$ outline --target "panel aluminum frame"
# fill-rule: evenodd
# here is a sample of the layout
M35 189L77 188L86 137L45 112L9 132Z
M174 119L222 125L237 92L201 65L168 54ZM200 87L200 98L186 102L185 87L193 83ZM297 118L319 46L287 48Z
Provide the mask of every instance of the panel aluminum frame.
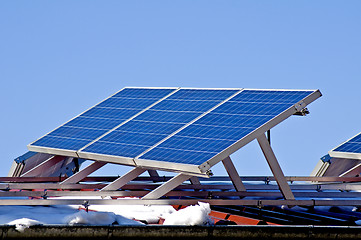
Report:
M50 153L54 153L58 155L73 156L84 159L88 159L92 160L139 167L149 169L171 171L181 173L192 176L208 177L208 173L211 167L226 158L239 149L260 136L270 129L294 114L321 96L320 90L305 90L308 91L314 91L302 100L292 106L266 123L260 126L243 138L205 162L199 165L187 164L161 161L141 159L142 154L133 159L133 158L122 157L110 155L98 154L80 151L73 153L68 150L62 150L31 146L27 146L30 150ZM146 151L146 152L152 149L181 130L188 126L200 118L234 97L235 96L245 90L249 90L268 91L268 89L247 89L240 88L234 89L215 88L211 90L239 90L235 93L233 95L199 116L181 128L177 130L161 141ZM137 114L125 121L103 135L103 136L111 132L118 127L132 119L136 116L170 96L181 89L193 89L191 88L167 88L175 90L141 111ZM273 91L286 91L279 89L269 89ZM298 90L285 90L288 91L300 91ZM195 89L205 89L203 88L192 88ZM126 88L123 89L114 94L116 94ZM140 88L143 89L151 89L149 88ZM162 88L154 88L158 90Z
M335 151L335 149L336 149L344 144L348 142L357 136L361 134L361 133L359 133L344 142L340 144L339 145L328 152L331 157L337 158L352 159L361 160L361 153L355 153L347 152Z

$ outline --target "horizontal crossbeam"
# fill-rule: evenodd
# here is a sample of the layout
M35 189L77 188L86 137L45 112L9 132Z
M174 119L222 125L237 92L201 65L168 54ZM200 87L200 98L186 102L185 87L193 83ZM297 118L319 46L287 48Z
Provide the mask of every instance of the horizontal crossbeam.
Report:
M0 199L0 205L27 205L31 206L38 205L83 205L85 202L89 205L194 205L201 201L213 205L232 205L255 206L261 207L266 206L278 206L282 205L297 206L357 206L361 205L361 200L235 200L213 199L154 199L150 200L138 199L90 199L85 198L81 199Z

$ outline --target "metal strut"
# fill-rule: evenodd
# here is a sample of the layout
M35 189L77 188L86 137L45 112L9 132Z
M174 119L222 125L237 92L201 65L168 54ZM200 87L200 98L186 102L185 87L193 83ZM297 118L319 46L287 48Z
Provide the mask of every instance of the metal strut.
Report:
M287 182L282 170L272 149L265 135L266 134L263 134L257 138L257 140L267 161L270 168L273 174L283 196L286 200L291 200L295 199L290 187Z

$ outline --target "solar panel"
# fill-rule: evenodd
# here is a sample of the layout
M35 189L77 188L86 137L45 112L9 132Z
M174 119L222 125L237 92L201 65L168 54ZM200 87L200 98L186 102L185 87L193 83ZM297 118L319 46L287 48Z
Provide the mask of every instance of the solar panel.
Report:
M150 89L136 88L125 88L79 115L58 128L47 134L43 137L30 144L28 148L38 152L44 152L54 154L78 157L76 152L80 149L109 131L123 122L129 119L169 94L175 90L175 88Z
M237 92L237 90L230 90L226 91L222 90L190 89L180 89L167 98L148 109L136 117L115 129L85 148L80 150L78 154L83 158L106 158L106 155L116 156L133 159L169 135L187 124L202 114L226 99L228 97Z
M181 88L175 89L139 88L125 88L117 93L66 123L28 146L29 150L62 155L75 155L81 158L133 165L140 167L179 171L197 174L203 174L212 166L277 124L290 116L322 95L318 90L263 90L241 89L197 89Z
M356 159L360 159L361 161L361 133L360 133L355 136L338 146L330 151L329 154L332 157L345 158Z
M264 125L294 106L297 103L313 93L315 91L274 91L252 90L244 90L223 104L174 135L170 138L151 149L143 155L138 157L135 161L137 165L147 166L154 165L153 161L164 162L162 165L175 164L185 164L199 166L202 168L207 169L224 158L217 158L217 156L228 150L231 146L237 143Z

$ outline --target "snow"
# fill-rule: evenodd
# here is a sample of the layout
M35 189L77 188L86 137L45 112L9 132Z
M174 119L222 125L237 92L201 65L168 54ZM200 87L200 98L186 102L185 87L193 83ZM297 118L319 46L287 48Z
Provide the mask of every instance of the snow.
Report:
M107 212L91 212L93 211L88 212L81 210L81 211L66 217L65 222L69 225L102 225L143 225L142 223L135 221L129 219L122 216Z
M145 222L149 224L154 224L158 223L161 218L165 219L164 218L170 214L171 214L177 211L171 206L169 205L112 205L94 205L89 207L89 210L95 211L110 212L123 216L129 219L134 219Z
M18 231L23 231L30 226L42 224L45 225L53 224L60 225L130 225L157 224L160 220L164 220L164 225L206 225L213 224L209 217L210 207L208 203L199 202L197 205L187 207L177 211L171 205L92 205L88 207L88 212L84 210L83 206L74 205L64 206L0 206L0 224L5 225L15 225Z
M211 213L210 205L207 203L198 202L198 205L190 206L187 207L183 209L181 209L165 217L165 221L164 221L163 225L192 225L190 226L199 225L209 225L213 224L209 216L210 211Z
M27 228L34 225L40 225L44 224L40 222L32 219L26 218L20 218L22 219L17 219L8 223L8 225L15 225L17 231L22 232Z

